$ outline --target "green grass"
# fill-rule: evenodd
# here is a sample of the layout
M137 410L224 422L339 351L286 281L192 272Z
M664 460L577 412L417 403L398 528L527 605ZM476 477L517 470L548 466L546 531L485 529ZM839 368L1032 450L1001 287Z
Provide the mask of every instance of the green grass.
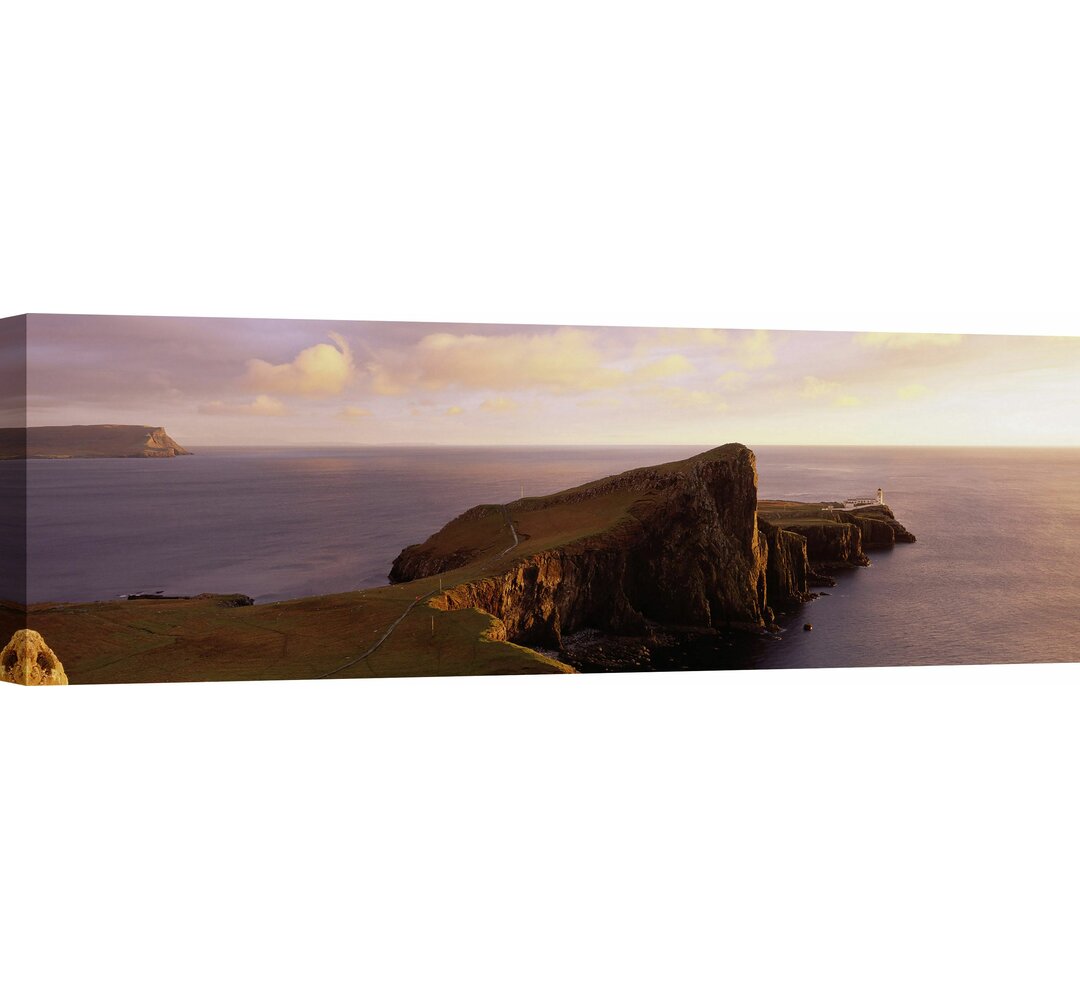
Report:
M63 663L71 684L94 683L317 678L332 672L369 649L415 600L433 589L428 580L370 590L247 607L226 607L220 597L170 601L120 601L73 605L40 605L30 608L27 626L40 632ZM376 652L333 676L414 676L425 675L562 672L566 667L522 647L485 638L493 620L477 610L441 612L420 601ZM451 586L467 577L460 572L446 575L445 584ZM433 639L430 619L436 619Z
M812 504L789 501L758 501L758 518L780 528L792 528L801 526L824 525L835 525L842 519L823 504Z

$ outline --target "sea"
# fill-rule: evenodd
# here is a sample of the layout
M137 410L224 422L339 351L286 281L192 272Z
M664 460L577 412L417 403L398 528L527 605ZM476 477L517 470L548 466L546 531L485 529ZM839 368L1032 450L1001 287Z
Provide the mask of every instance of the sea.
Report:
M542 495L625 470L687 457L701 450L689 446L555 448L385 447L262 448L192 447L194 455L165 460L113 459L38 460L27 463L28 599L32 602L79 602L115 599L131 593L243 593L264 602L385 585L392 561L403 547L425 539L462 510L480 503L504 503L525 495ZM884 488L887 504L919 541L871 554L872 566L841 573L835 587L781 621L781 632L732 646L696 639L664 663L665 668L802 667L1080 661L1080 449L1035 449L763 446L755 448L762 499L838 500Z

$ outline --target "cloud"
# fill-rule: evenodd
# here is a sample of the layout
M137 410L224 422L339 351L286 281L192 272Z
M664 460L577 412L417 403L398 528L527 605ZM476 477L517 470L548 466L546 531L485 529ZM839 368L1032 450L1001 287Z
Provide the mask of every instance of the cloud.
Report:
M407 372L400 376L394 374L392 368L382 363L374 362L368 366L368 373L370 377L369 386L372 392L381 396L397 396L406 393L410 387L409 376Z
M282 402L267 395L258 395L255 400L247 404L228 404L219 400L200 405L198 409L200 413L211 415L266 416L281 416L289 412Z
M632 371L632 375L635 381L647 381L668 378L691 371L693 366L687 357L680 354L670 354Z
M575 405L580 408L614 411L624 408L626 402L622 397L609 393L600 393L580 398Z
M444 412L448 416L454 416L461 415L464 411L462 407L455 405L450 407Z
M701 364L718 365L725 361L742 369L768 368L777 362L773 334L767 330L733 331L717 329L676 329L639 330L637 339L633 347L633 355L638 357L652 353L659 347L676 347L689 354L688 365L699 368Z
M853 407L861 405L862 401L860 397L844 392L844 387L838 382L825 380L815 376L809 375L803 377L803 383L799 394L803 399L829 401L835 406L842 407Z
M638 351L650 351L658 345L686 348L695 347L714 347L728 345L730 337L727 331L714 329L671 328L644 331L637 345Z
M744 335L737 342L735 350L736 357L744 368L759 368L771 366L775 363L775 353L773 347L771 334L763 329Z
M732 391L736 391L744 387L750 379L749 373L739 370L732 370L723 373L715 379L715 384Z
M864 333L855 335L854 342L862 346L873 347L881 347L891 350L908 350L921 347L942 348L956 347L964 339L962 334L904 333Z
M510 412L517 409L518 405L516 401L502 396L497 398L484 400L480 405L480 409L488 412L499 413Z
M357 406L348 406L338 412L338 416L343 419L352 420L360 419L371 415L372 411L366 408Z
M479 389L545 388L555 391L585 390L613 385L622 379L619 370L605 368L603 356L594 333L571 328L564 328L551 332L487 336L471 333L437 333L426 336L419 341L410 360L414 364L418 381L426 387L435 389L450 385Z
M290 363L275 364L259 359L248 360L244 384L255 390L289 396L322 397L338 395L351 383L355 374L353 356L347 342L338 334L331 332L327 337L332 343L318 344L300 351Z
M899 399L904 400L912 400L920 398L931 392L927 386L920 384L913 384L899 387L896 392Z
M839 383L827 381L815 376L809 375L803 378L803 386L799 393L801 397L808 399L817 399L834 396L840 391L841 387Z
M398 395L412 390L437 391L451 386L466 390L541 390L556 393L575 393L660 381L693 371L693 362L681 354L668 354L635 367L626 367L633 354L625 340L615 344L595 331L562 328L552 331L493 334L438 332L423 336L411 349L379 351L367 367L372 392L382 395Z
M681 386L669 386L650 387L649 394L661 400L665 408L676 410L689 410L720 413L729 410L729 404L719 394L699 389L691 389Z

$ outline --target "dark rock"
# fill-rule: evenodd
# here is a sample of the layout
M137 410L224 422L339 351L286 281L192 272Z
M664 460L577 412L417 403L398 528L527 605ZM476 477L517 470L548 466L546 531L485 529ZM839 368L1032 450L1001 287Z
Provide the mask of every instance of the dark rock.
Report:
M474 565L474 578L445 590L430 603L444 610L477 607L503 622L510 641L566 652L567 663L634 664L643 635L652 651L665 647L660 633L674 630L766 634L766 625L815 597L810 588L836 585L822 572L868 565L863 538L874 546L890 545L908 535L885 506L856 515L819 505L793 505L808 515L791 519L791 503L776 504L779 524L758 513L756 464L753 454L742 445L729 444L683 461L626 472L548 497L522 499L502 507L478 506L456 518L425 542L405 548L394 563L390 579L401 583ZM588 524L575 540L545 547L535 538L526 554L501 560L505 520L541 513L540 520L573 537L568 525ZM611 508L611 523L596 527L596 512ZM631 647L613 643L612 636L638 637Z
M710 629L737 625L763 627L768 588L766 577L768 545L756 519L757 479L754 455L742 445L727 445L682 462L635 470L545 498L531 498L508 505L510 513L522 506L533 511L603 501L603 496L631 494L641 498L630 506L629 513L598 533L524 557L500 572L455 587L434 601L445 608L478 607L503 620L512 641L561 648L562 636L590 627L627 635L648 634L650 622ZM394 563L395 580L404 580L441 573L460 565L460 554L440 554L439 532L422 545L408 547ZM800 600L783 592L788 580L801 584L797 569L776 564L775 597L781 601ZM802 540L787 539L783 552L801 551Z

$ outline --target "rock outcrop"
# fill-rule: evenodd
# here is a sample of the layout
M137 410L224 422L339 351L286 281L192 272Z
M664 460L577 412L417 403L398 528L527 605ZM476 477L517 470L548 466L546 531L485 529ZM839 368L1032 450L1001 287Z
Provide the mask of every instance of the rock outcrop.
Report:
M189 451L180 446L175 440L170 437L162 426L151 429L141 449L137 452L136 457L176 457L182 455L191 455Z
M0 654L0 679L6 681L29 686L48 685L68 685L68 680L62 664L40 634L30 629L17 630Z
M869 565L869 559L863 550L861 529L857 524L840 521L833 523L802 525L790 525L789 530L799 534L806 539L808 561L817 572L842 569L848 567Z
M191 454L169 436L163 427L106 424L100 425L50 426L23 428L0 428L0 458L28 458L43 459L117 457L168 458Z
M548 497L515 501L504 508L522 539L520 550L450 589L433 603L446 610L477 606L502 621L512 641L558 649L563 635L589 627L625 634L641 634L656 624L697 628L759 627L772 618L769 602L783 608L806 598L805 540L791 532L760 532L757 521L757 475L753 453L734 443L681 462L631 471ZM469 564L482 550L483 537L467 529L491 517L491 506L470 509L423 544L408 547L395 562L390 579L400 581L449 572ZM584 525L580 535L560 544L545 545L543 535L533 533L538 525L551 526L551 534L572 535ZM606 523L595 523L603 510L610 514Z
M448 572L467 565L482 555L481 545L485 539L485 533L481 523L500 515L502 508L495 505L480 505L469 509L449 523L426 542L411 545L402 550L393 562L388 578L393 582L402 582Z
M762 501L759 505L759 519L763 529L795 533L806 539L806 558L808 565L808 582L813 583L832 583L824 574L853 567L870 565L867 550L889 548L898 543L912 543L917 540L895 517L891 509L883 504L853 511L836 509L831 504L810 504L787 501Z
M759 520L759 527L767 547L766 562L766 590L767 608L773 613L791 610L810 598L809 586L814 581L808 559L808 541L804 536L796 532L783 529Z
M820 574L825 570L868 564L863 538L873 547L912 539L887 510L864 516L829 510L823 505L774 503L780 513L759 517L754 453L740 444L729 444L681 462L634 470L547 497L521 499L503 507L486 505L465 512L423 543L406 547L394 562L390 580L400 582L462 571L468 578L449 586L430 603L444 611L476 606L501 621L511 642L559 650L564 636L587 629L622 635L641 635L660 628L703 629L759 629L812 597L809 587L833 582ZM519 543L506 548L511 523Z
M913 543L917 540L903 525L898 522L890 508L882 504L872 513L866 513L846 511L837 511L839 517L845 522L856 525L860 529L863 549L890 547L897 543Z

